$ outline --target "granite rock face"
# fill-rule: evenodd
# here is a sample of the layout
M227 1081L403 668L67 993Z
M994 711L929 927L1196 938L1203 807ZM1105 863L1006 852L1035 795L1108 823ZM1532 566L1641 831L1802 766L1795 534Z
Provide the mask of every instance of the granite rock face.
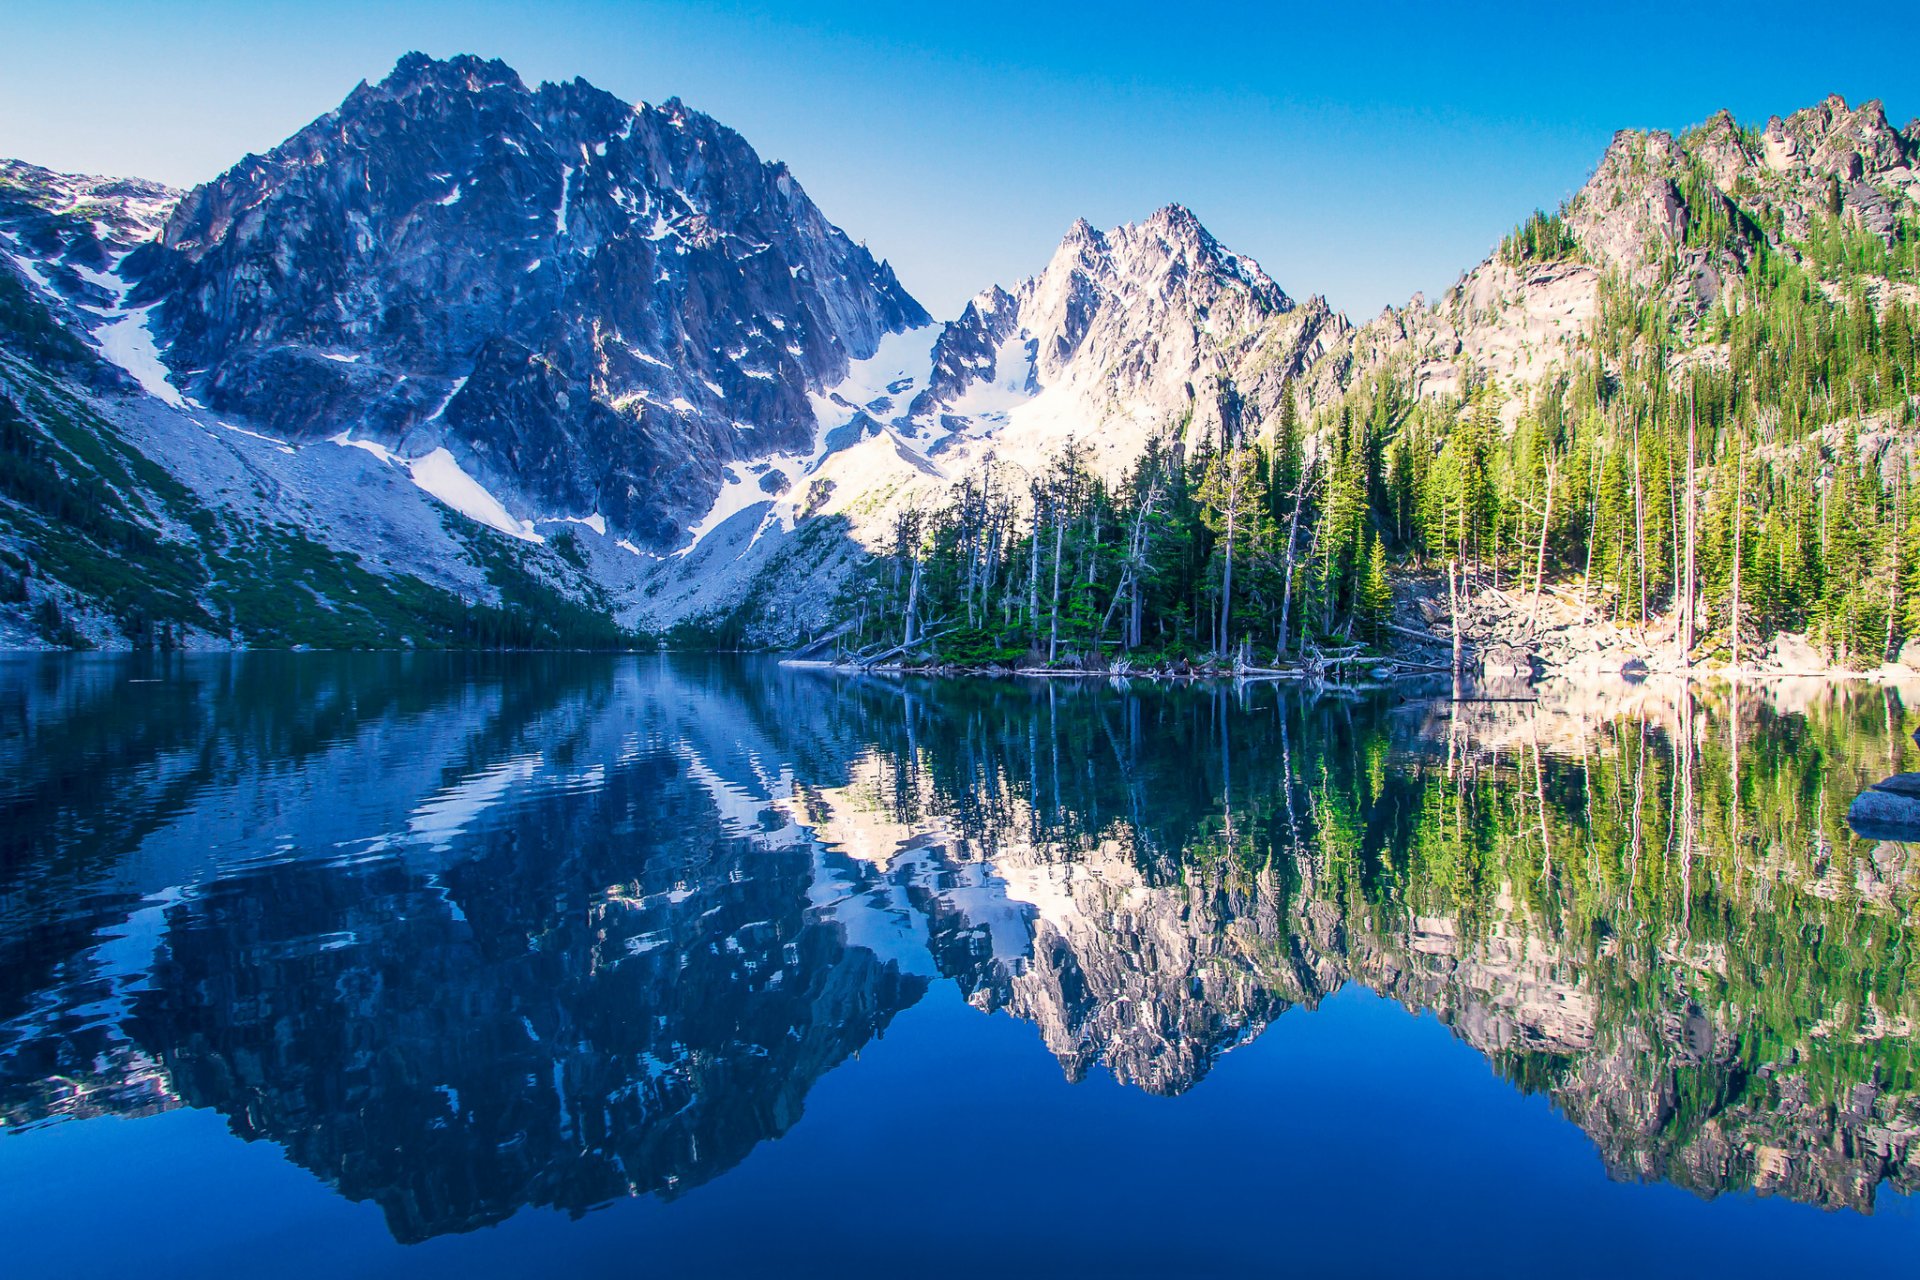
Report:
M1020 455L1023 435L1054 446L1073 432L1133 458L1151 433L1184 425L1187 441L1238 439L1274 406L1285 380L1302 374L1347 326L1320 297L1298 304L1251 259L1226 249L1185 206L1168 205L1141 222L1100 232L1081 219L1072 226L1043 271L1008 290L997 286L980 293L935 341L927 389L913 402L914 416L967 436L995 435L1000 449Z
M763 162L739 135L676 101L633 107L579 80L530 89L502 62L408 54L381 84L358 86L342 104L264 156L252 156L180 200L158 243L130 264L140 299L160 301L155 326L182 389L214 410L246 416L294 442L350 434L413 457L442 447L519 514L604 518L610 527L644 545L668 548L712 501L725 462L811 445L817 428L807 394L838 381L889 332L926 323L926 315L885 266L828 222L783 165Z
M1920 213L1920 121L1895 132L1877 100L1854 107L1834 96L1756 130L1742 128L1724 111L1683 133L1626 129L1615 135L1589 178L1560 211L1576 251L1553 260L1509 262L1492 253L1436 300L1419 296L1345 335L1312 370L1301 390L1309 403L1329 403L1357 378L1389 365L1408 367L1421 394L1462 395L1489 383L1519 393L1569 366L1599 312L1602 281L1610 276L1659 295L1682 326L1695 324L1764 249L1796 261L1824 219L1893 242L1900 220ZM1515 412L1526 396L1510 393L1507 404Z

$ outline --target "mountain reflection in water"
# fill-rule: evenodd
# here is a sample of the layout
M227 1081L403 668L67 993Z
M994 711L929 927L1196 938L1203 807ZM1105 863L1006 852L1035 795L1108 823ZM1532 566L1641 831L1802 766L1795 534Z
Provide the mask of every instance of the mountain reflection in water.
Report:
M854 679L754 662L519 657L261 655L158 662L70 659L0 663L0 1122L20 1130L91 1116L212 1107L241 1138L269 1140L348 1199L375 1201L402 1242L475 1229L535 1204L577 1212L628 1195L675 1196L724 1174L798 1123L814 1082L874 1043L939 980L1029 1025L1072 1082L1099 1068L1152 1095L1181 1095L1290 1008L1315 1005L1348 982L1437 1016L1519 1090L1540 1093L1590 1137L1613 1178L1672 1182L1702 1195L1743 1188L1856 1211L1920 1182L1920 1090L1914 1078L1914 852L1846 829L1847 802L1868 782L1914 765L1910 718L1895 692L1869 686L1565 690L1530 705L1305 696L1293 689Z

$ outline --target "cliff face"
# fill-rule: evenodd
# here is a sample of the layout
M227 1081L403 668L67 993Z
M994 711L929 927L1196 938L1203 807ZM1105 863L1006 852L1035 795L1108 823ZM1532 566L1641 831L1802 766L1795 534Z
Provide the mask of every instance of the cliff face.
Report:
M884 335L927 319L890 271L828 223L783 165L764 163L739 135L676 101L634 108L581 81L529 89L502 63L408 55L380 85L360 85L337 110L181 199L157 245L133 265L142 298L160 301L157 330L182 389L217 411L243 415L294 441L348 435L414 458L443 447L519 516L596 517L645 546L670 549L716 493L725 462L812 446L816 426L807 393L843 379L849 362L871 355Z
M1521 392L1575 359L1599 310L1603 280L1654 294L1689 328L1740 276L1762 248L1795 260L1823 218L1892 243L1899 219L1920 213L1920 154L1912 130L1894 131L1877 100L1852 109L1838 95L1755 130L1743 130L1726 111L1683 133L1626 129L1615 135L1592 174L1563 210L1569 244L1537 255L1491 254L1438 299L1415 298L1351 332L1314 370L1305 391L1311 401L1330 401L1357 376L1392 363L1410 370L1420 393L1458 395L1487 382Z

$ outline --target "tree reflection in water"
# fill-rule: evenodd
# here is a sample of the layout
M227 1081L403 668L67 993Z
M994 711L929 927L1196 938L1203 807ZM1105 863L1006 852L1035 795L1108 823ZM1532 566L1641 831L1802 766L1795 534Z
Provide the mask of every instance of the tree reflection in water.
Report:
M1097 1067L1156 1095L1191 1090L1222 1054L1351 981L1440 1018L1521 1090L1542 1092L1593 1140L1614 1177L1670 1181L1703 1194L1750 1187L1824 1205L1871 1209L1878 1186L1915 1187L1913 855L1904 844L1858 839L1843 820L1853 794L1909 759L1908 716L1894 691L1864 685L1560 688L1529 705L1320 696L1262 687L851 680L755 662L308 656L19 664L1 668L0 1105L14 1128L93 1114L212 1106L241 1137L270 1139L349 1198L378 1201L396 1238L414 1240L496 1221L531 1203L579 1211L623 1194L674 1194L722 1174L798 1121L811 1083L875 1039L937 979L1030 1024L1073 1081Z

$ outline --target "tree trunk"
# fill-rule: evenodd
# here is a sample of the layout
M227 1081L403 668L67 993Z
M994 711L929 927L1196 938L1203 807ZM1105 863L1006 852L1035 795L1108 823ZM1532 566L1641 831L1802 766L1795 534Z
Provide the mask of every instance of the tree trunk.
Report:
M1731 627L1731 652L1732 666L1737 674L1740 664L1742 541L1744 514L1742 506L1744 483L1744 459L1737 459L1735 488L1732 507L1734 523L1734 537L1732 575Z
M1232 587L1235 531L1235 515L1230 511L1227 520L1227 531L1218 641L1223 656L1229 643L1229 623Z
M1677 474L1674 462L1670 457L1668 464L1669 476L1669 517L1672 534L1671 549L1671 573L1674 580L1672 590L1672 621L1675 629L1673 643L1676 650L1680 650L1683 643L1683 553L1684 535L1680 504L1683 483Z
M1697 420L1692 389L1690 384L1688 398L1688 423L1685 530L1685 563L1684 576L1686 595L1684 622L1685 627L1681 658L1683 667L1690 667L1692 651L1695 643L1697 595L1696 564L1697 502L1696 465Z
M1280 636L1277 655L1278 660L1285 660L1290 652L1289 618L1296 559L1297 531L1301 504L1303 499L1304 473L1295 488L1286 547L1284 583L1280 622Z
M1048 662L1051 666L1057 658L1061 561L1063 552L1064 519L1056 517L1055 526L1056 533L1053 568L1050 630L1048 653Z
M909 648L915 644L919 638L917 623L917 613L918 597L923 571L922 562L917 555L912 562L908 597L906 606L905 629L902 648Z
M1121 577L1110 600L1108 608L1102 618L1096 639L1096 644L1103 644L1105 635L1120 604L1129 594L1133 579L1131 565L1123 568Z
M1642 470L1639 425L1636 417L1633 435L1636 544L1636 555L1638 571L1639 603L1638 625L1643 632L1646 625L1648 608L1647 591L1644 484Z
M1549 461L1547 468L1545 493L1537 555L1532 604L1528 625L1530 630L1536 625L1543 585L1544 563L1553 496L1554 465Z
M1581 621L1586 622L1588 614L1588 594L1590 589L1594 544L1597 532L1597 517L1600 473L1599 452L1596 448L1593 452L1594 464L1590 478L1590 519L1581 594Z
M1458 682L1462 667L1462 636L1459 617L1460 599L1461 594L1457 580L1457 561L1448 560L1448 578L1450 609L1449 613L1452 635L1452 667L1456 688L1455 692L1458 697Z
M1041 509L1036 501L1032 534L1030 539L1031 547L1028 601L1028 625L1030 645L1037 648L1038 637L1037 588L1040 549Z

